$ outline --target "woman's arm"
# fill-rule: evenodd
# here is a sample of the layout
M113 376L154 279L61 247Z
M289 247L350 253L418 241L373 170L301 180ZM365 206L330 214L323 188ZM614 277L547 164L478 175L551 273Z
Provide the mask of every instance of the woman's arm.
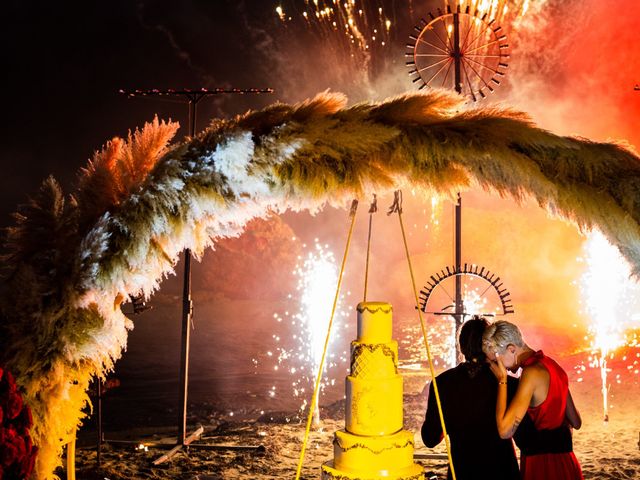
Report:
M570 391L568 391L567 398L565 417L571 426L576 429L580 429L582 422L581 417L573 401Z
M490 364L492 370L498 381L498 393L496 405L496 420L498 432L501 438L506 439L511 438L517 429L524 416L530 404L536 381L535 373L528 368L524 368L515 396L507 408L507 372L499 355L496 355L496 360Z

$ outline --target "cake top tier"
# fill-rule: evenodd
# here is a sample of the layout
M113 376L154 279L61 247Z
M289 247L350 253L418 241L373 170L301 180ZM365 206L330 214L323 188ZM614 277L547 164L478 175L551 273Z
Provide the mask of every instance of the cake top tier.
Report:
M357 307L358 316L357 323L357 338L359 342L375 344L389 342L392 338L392 308L391 304L384 302L360 302Z

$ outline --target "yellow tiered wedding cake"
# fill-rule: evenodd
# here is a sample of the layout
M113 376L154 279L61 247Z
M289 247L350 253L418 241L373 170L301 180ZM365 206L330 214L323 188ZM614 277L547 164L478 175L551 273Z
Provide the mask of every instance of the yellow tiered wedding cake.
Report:
M423 468L413 462L414 438L412 433L403 429L403 381L398 372L398 344L392 337L392 305L382 302L363 302L357 306L357 339L351 343L351 373L346 379L346 429L335 432L334 443L334 459L322 465L322 479L327 480L383 479L414 480L423 479Z

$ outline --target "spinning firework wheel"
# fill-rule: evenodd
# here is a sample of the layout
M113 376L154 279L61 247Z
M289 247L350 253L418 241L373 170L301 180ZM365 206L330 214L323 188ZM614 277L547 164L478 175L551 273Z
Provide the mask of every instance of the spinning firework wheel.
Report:
M407 46L411 51L405 54L410 60L406 62L414 83L418 83L420 88L431 87L452 88L476 101L490 93L499 85L507 67L508 51L509 46L501 27L497 25L495 20L488 19L488 14L473 9L468 4L464 10L458 4L454 12L449 5L444 13L440 8L437 15L429 13L430 22L422 19L420 25L413 27L418 34L410 36L411 42Z

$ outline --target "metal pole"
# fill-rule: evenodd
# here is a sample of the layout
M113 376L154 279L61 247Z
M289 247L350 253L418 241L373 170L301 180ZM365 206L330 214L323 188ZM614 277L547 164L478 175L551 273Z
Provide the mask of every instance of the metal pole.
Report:
M462 94L461 67L460 30L459 6L457 11L453 15L453 29L455 78L455 89L458 94ZM461 196L459 192L457 195L457 202L455 208L455 266L458 273L461 269L461 216L462 212L461 205ZM456 335L463 322L463 318L464 308L462 298L462 279L460 275L456 275L455 280L455 315ZM458 343L456 341L456 364L461 361L461 354Z
M193 312L193 305L191 297L191 252L188 248L184 250L184 267L182 323L181 354L179 396L179 423L177 444L181 445L185 445L187 428L186 424L187 414L188 380L191 320ZM189 135L192 139L195 136L197 103L203 96L189 96Z
M192 139L195 135L196 127L196 119L197 103L204 97L200 95L193 95L188 97L190 102L188 103L189 109L189 134Z
M102 380L99 378L97 378L97 424L98 422L97 431L97 464L98 468L101 467L101 447L103 439L102 424Z
M459 13L457 12L453 14L453 26L454 46L454 50L453 54L454 60L455 88L456 92L460 94L462 93L462 89L461 68L461 57L460 40L460 36Z
M184 274L183 297L182 331L181 354L179 398L180 399L179 418L178 444L184 445L186 434L187 400L188 388L188 372L189 360L190 338L190 328L192 311L191 288L191 254L190 249L185 249L184 254Z
M455 208L455 265L457 273L461 271L461 243L462 239L461 224L462 209L460 192L457 195L457 202ZM459 274L455 276L455 315L456 333L457 333L464 320L463 316L464 312L464 308L462 296L462 278ZM461 361L461 354L458 343L456 341L456 363Z

